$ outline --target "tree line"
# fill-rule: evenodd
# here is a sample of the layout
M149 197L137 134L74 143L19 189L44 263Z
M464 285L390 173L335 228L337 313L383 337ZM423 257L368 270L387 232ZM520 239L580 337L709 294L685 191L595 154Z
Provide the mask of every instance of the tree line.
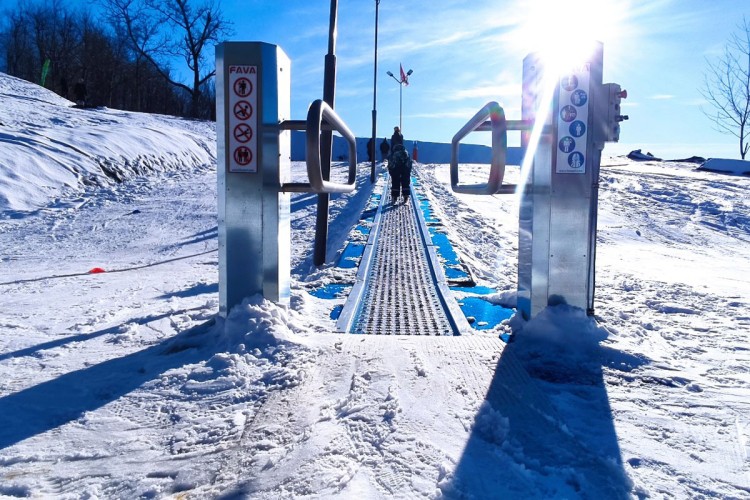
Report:
M73 87L80 81L85 83L87 92L86 105L208 119L215 118L215 102L213 46L221 36L230 34L230 26L218 8L208 0L162 0L95 0L91 8L73 9L62 0L17 0L17 5L4 13L4 20L0 26L0 70L10 75L39 84L69 99L73 99ZM182 63L186 69L177 73L172 66Z

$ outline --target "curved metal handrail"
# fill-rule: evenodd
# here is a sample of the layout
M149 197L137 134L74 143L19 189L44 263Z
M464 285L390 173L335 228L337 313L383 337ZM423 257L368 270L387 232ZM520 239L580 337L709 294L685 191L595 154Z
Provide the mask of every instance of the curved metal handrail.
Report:
M281 186L282 191L291 192L338 193L347 193L355 190L357 158L355 137L343 121L327 103L320 99L313 102L309 108L305 127L306 133L306 161L309 183L286 183ZM349 167L347 184L337 183L323 179L321 164L320 139L320 134L324 126L324 118L330 128L340 133L348 143L349 155Z
M505 170L507 147L507 124L503 108L495 101L488 103L473 116L462 129L454 135L451 144L451 161L450 165L451 185L454 192L468 194L477 194L490 195L509 191L501 188ZM470 133L483 127L488 116L490 119L490 129L492 134L491 145L492 143L490 172L488 182L483 184L459 185L458 158L459 142Z

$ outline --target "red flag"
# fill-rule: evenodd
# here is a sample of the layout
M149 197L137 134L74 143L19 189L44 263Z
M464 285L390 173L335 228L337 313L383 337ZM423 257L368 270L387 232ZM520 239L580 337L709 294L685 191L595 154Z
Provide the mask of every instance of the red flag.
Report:
M400 74L401 80L407 87L409 84L408 80L408 76L404 71L402 65L400 63Z

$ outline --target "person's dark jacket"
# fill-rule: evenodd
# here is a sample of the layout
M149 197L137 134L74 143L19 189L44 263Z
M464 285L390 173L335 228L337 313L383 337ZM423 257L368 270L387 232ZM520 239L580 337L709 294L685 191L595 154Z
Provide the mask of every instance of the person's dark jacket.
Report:
M389 170L396 169L402 170L406 173L411 173L412 165L412 161L408 153L405 148L402 144L397 144L393 149L391 155L392 161L390 166L389 164Z
M379 147L383 158L387 157L390 150L390 147L388 142L386 138L384 138Z

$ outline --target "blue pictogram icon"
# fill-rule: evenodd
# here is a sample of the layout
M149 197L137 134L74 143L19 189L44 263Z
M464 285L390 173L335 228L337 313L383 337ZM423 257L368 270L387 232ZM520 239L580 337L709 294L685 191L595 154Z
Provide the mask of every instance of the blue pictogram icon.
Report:
M568 162L570 167L574 169L581 169L584 165L584 155L579 152L575 152L570 154L568 158Z
M566 136L559 140L559 149L565 153L569 153L575 150L575 141L571 136Z
M560 118L565 122L571 122L575 119L577 115L577 111L575 107L571 105L567 105L562 107L560 111Z
M586 125L580 120L575 120L570 124L569 131L572 136L577 138L583 136L586 131Z
M584 90L578 89L571 94L571 102L576 106L581 106L585 105L588 99L587 93Z

